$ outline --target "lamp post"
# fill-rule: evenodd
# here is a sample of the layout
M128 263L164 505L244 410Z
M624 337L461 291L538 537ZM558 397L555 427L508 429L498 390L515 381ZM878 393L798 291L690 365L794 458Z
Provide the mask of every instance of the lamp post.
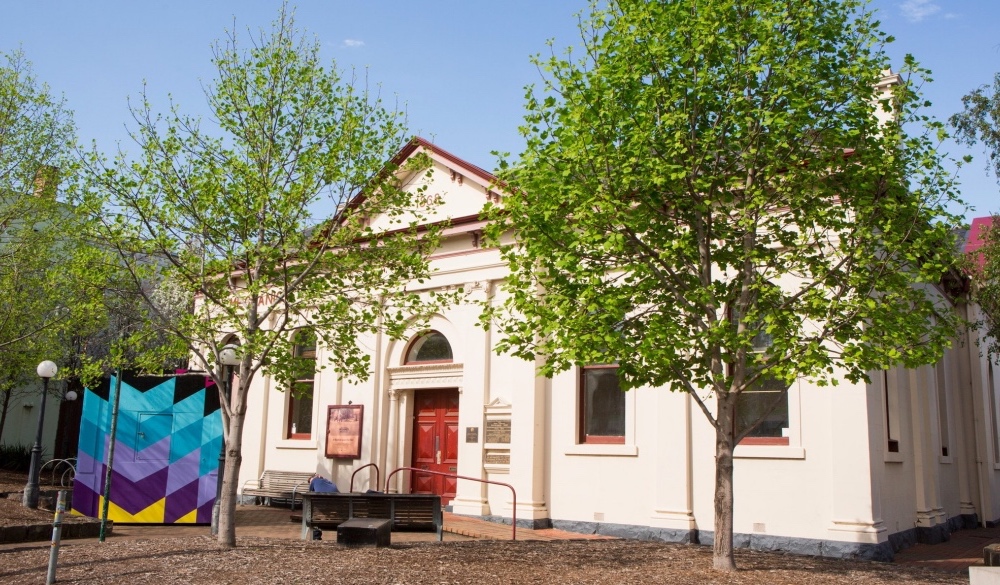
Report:
M226 344L219 352L219 361L223 368L223 399L228 403L230 399L233 370L235 366L239 365L240 360L236 352L237 346L233 344ZM211 534L218 535L222 490L224 475L226 452L225 429L223 427L217 474L217 483L216 496L213 508L211 526ZM224 406L220 404L220 415L224 427L225 420L224 415Z
M41 446L48 384L49 380L56 375L58 368L54 362L45 359L36 368L37 375L42 378L43 388L35 441L31 451L30 467L28 481L25 487L22 500L23 506L30 508L37 508L39 496L39 480L41 452Z

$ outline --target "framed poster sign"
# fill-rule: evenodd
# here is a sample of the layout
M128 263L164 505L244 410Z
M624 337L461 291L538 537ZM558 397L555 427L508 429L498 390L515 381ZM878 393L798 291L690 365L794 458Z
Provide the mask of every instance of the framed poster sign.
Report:
M338 458L359 459L361 455L361 445L363 414L363 405L332 405L328 407L326 442L325 454L327 458Z

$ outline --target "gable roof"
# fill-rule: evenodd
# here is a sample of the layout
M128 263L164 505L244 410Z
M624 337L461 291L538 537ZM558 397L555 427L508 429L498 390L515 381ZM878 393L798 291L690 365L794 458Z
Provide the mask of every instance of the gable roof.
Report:
M447 151L419 136L415 136L390 160L391 164L398 166L420 149L426 151L431 158L451 168L458 168L465 172L465 176L476 179L483 186L487 188L499 182L495 175Z
M500 201L500 194L491 188L496 185L503 187L504 183L493 174L463 159L419 136L414 136L384 165L377 177L393 168L398 172L407 159L418 153L426 153L433 162L441 165L451 170L453 180L457 178L460 185L466 177L482 188L487 197L495 201ZM446 223L453 228L463 225L482 222L480 214L476 213L472 215L451 218L447 220L431 222L428 226ZM354 208L362 204L366 198L369 190L367 186L353 196L346 207ZM368 185L378 182L374 178ZM330 222L337 221L334 217Z

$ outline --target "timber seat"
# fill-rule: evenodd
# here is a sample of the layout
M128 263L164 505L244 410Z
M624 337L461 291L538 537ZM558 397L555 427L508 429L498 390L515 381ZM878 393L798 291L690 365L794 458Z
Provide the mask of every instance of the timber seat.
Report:
M441 541L443 537L443 515L439 495L429 494L363 493L344 493L306 492L302 495L302 540L310 538L312 528L334 529L350 519L390 519L392 531L416 531L435 532Z
M302 494L308 490L310 480L314 477L314 473L271 470L265 470L257 480L251 480L245 483L242 489L242 497L263 498L268 506L271 499L288 500L293 508L296 502L302 500Z

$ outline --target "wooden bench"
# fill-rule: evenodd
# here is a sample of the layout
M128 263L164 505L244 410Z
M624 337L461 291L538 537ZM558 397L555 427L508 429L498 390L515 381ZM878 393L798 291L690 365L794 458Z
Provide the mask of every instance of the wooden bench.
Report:
M387 519L391 521L391 531L419 531L436 532L439 541L443 539L443 517L440 496L432 494L342 493L306 492L302 494L302 527L301 538L305 540L311 537L311 528L335 528L347 520L358 518Z
M289 500L293 509L297 499L301 502L301 495L308 490L309 483L314 474L310 472L300 472L265 470L258 480L251 480L245 483L242 490L242 495L258 498L264 498L266 503L270 504L271 499Z

